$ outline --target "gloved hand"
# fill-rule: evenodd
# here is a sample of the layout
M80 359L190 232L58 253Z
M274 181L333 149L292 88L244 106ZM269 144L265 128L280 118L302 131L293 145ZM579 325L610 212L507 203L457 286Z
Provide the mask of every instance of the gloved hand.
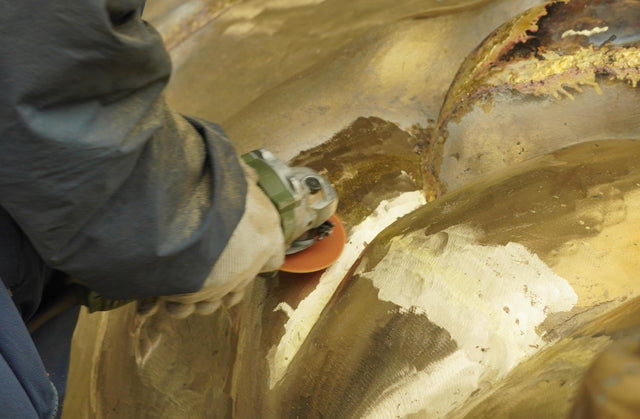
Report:
M265 149L258 149L242 156L242 166L248 179L248 192L244 214L226 247L200 291L195 293L161 297L150 302L139 303L138 312L143 315L151 315L162 305L170 315L182 319L195 312L202 314L212 313L223 303L230 307L241 300L246 286L259 273L277 270L284 262L285 247L288 254L302 250L314 243L316 232L336 210L338 202L336 192L327 179L308 167L290 167ZM315 233L310 237L306 234L311 231Z
M245 287L261 272L275 271L284 263L285 245L280 216L275 206L257 184L258 176L252 168L241 162L247 178L248 188L244 214L226 246L203 285L200 291L193 293L159 297L153 301L139 307L139 313L149 316L162 307L173 317L184 318L194 313L207 314L213 313L222 304L233 306L242 299Z

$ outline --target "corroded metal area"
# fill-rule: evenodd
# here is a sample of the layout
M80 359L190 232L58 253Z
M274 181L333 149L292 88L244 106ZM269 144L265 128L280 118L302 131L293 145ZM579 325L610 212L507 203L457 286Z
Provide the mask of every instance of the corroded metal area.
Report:
M554 2L533 8L497 29L464 62L449 90L438 120L432 153L426 162L430 172L451 191L494 170L520 162L557 148L584 141L611 138L635 138L640 130L640 110L637 83L640 78L640 9L636 1L614 1L594 2L573 0L569 2ZM427 183L434 177L428 176Z
M203 117L221 123L241 153L266 145L283 159L290 159L300 151L321 144L360 117L374 116L400 124L404 129L418 123L424 127L429 119L436 119L445 94L460 65L468 53L497 26L542 0L456 1L418 0L395 2L388 0L361 0L346 2L339 0L271 1L256 0L239 2L230 7L172 51L176 70L168 90L169 101L182 112Z
M346 221L350 237L342 257L325 272L301 275L285 274L257 278L238 307L176 321L162 313L143 319L132 306L108 313L82 316L75 338L65 417L240 417L567 417L591 362L610 345L640 339L640 235L640 150L635 55L640 4L630 1L574 1L543 4L535 1L423 2L303 0L237 1L183 39L173 50L177 69L168 97L183 111L221 121L240 151L265 145L296 164L309 165L332 179L342 199L338 214Z

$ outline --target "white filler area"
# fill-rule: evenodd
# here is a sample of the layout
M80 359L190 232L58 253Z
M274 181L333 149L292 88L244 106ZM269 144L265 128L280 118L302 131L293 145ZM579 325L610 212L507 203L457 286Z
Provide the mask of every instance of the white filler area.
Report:
M577 301L577 295L567 281L553 272L540 258L518 243L503 245L483 245L478 242L484 233L467 225L458 225L429 236L420 231L394 238L388 253L371 272L364 273L362 278L369 278L378 290L380 300L392 302L404 309L427 316L430 321L447 330L458 344L458 350L446 358L420 371L401 371L397 382L381 394L377 401L373 403L366 416L378 418L402 417L421 412L433 417L445 415L466 400L483 383L499 380L521 361L541 349L545 343L535 330L551 313L571 310ZM286 373L289 365L347 272L365 248L381 231L400 217L425 204L422 192L408 192L390 201L383 201L369 217L353 230L342 255L322 276L317 287L294 309L284 302L275 309L284 311L289 317L281 340L271 348L267 358L270 371L270 387L274 388Z
M427 315L429 320L447 330L458 345L458 350L437 364L422 371L405 371L405 378L383 393L369 411L368 417L400 417L425 411L432 417L444 415L463 402L478 388L481 382L491 382L499 380L521 361L537 352L545 343L535 331L550 313L572 310L578 298L570 284L551 270L540 258L518 243L511 242L505 245L479 245L483 232L466 225L458 225L429 236L420 231L393 239L388 253L371 273L365 274L379 290L379 299L397 304L407 310Z
M349 270L367 245L385 228L402 216L425 204L425 199L422 191L414 191L405 193L389 201L382 201L374 212L358 226L352 229L348 242L339 258L332 266L327 269L320 279L318 285L294 310L286 303L279 304L275 309L284 311L289 317L285 325L285 332L279 343L271 349L268 355L268 363L270 370L270 388L274 387L284 376L291 361L296 354L326 305L329 301Z

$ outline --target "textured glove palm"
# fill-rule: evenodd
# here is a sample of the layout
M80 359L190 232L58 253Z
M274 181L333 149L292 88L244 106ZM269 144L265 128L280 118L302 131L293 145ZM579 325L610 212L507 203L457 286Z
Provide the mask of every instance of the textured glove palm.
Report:
M258 177L252 169L243 163L243 168L247 177L248 189L244 214L225 248L199 292L160 297L146 313L151 315L159 308L163 306L172 317L185 318L193 313L204 314L212 313L223 304L227 306L236 305L242 298L246 287L259 273L277 270L284 263L285 246L280 217L274 205L257 185Z

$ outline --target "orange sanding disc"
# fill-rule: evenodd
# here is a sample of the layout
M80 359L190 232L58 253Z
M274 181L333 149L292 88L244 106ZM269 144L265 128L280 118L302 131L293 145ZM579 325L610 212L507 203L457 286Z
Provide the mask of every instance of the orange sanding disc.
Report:
M338 259L345 245L346 235L343 225L336 215L334 215L328 219L334 226L332 229L331 234L322 240L318 241L308 248L304 250L286 257L285 262L280 268L281 271L295 273L306 273L318 271L326 268Z

